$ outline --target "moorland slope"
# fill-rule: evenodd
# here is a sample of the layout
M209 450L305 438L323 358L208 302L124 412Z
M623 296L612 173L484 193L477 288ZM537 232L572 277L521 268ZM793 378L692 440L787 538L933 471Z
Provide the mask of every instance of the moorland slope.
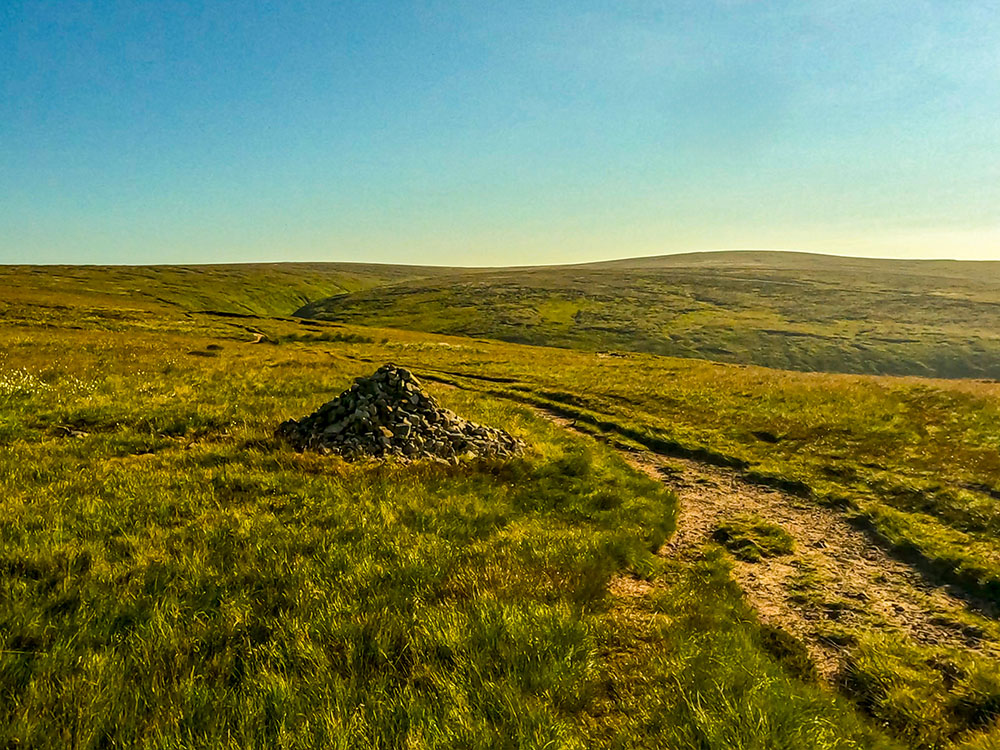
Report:
M252 313L217 310L238 289L185 276L183 305L118 288L120 277L81 270L86 285L5 269L8 290L0 323L0 696L0 745L47 748L124 746L195 747L584 747L991 748L1000 740L1000 512L1000 384L973 381L807 373L668 357L541 347ZM464 460L451 464L356 462L291 449L273 436L278 424L310 413L386 361L407 367L450 410L523 439L526 454L511 461ZM667 486L628 466L638 456L667 478ZM249 295L229 302L243 310L259 304ZM173 273L149 268L152 285Z
M456 272L336 295L304 305L295 315L333 321L386 326L523 343L597 350L626 350L807 371L983 378L1000 378L1000 263L979 262L874 260L796 253L756 252L721 252L642 258L583 265Z
M346 293L384 284L429 276L450 270L433 267L343 263L253 263L176 266L62 266L0 265L0 283L5 291L0 301L0 315L9 317L29 309L36 321L51 315L65 323L66 317L94 315L107 317L112 310L154 310L163 313L214 311L237 315L288 315L298 307L335 292Z

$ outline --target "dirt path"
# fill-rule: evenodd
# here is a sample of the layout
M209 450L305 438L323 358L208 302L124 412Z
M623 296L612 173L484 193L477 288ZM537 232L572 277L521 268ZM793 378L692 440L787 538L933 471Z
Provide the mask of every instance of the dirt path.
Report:
M984 635L976 626L961 622L964 603L923 578L920 573L886 553L868 535L847 523L838 511L783 492L746 482L738 472L690 460L622 450L622 455L632 465L669 486L679 496L680 508L676 534L661 551L662 555L697 556L721 521L740 515L756 515L781 526L796 539L793 554L752 563L735 560L733 575L762 621L797 636L806 646L822 678L832 682L844 666L844 653L837 643L845 634L872 631L899 632L921 643L993 650L996 644L984 642ZM540 412L544 417L572 430L575 423L549 413Z
M860 634L874 632L897 633L922 644L951 646L985 652L1000 659L1000 644L979 627L984 613L971 611L966 602L926 579L919 571L892 556L864 532L851 525L839 511L793 495L746 481L739 471L692 460L665 456L649 451L636 451L613 445L630 465L669 486L680 498L676 533L660 551L663 556L698 557L722 521L739 516L754 515L779 525L795 539L794 553L751 563L733 559L733 576L762 622L792 634L805 645L822 679L833 683L842 672L847 656L841 644ZM655 585L628 577L612 581L612 593L625 600L650 594ZM537 407L534 412L562 427L593 437L593 433L578 429L574 421Z

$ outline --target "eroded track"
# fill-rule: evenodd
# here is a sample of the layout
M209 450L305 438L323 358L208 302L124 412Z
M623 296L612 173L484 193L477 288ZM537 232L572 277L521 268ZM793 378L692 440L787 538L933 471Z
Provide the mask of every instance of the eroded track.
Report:
M733 575L762 622L785 630L805 644L822 679L833 682L844 668L846 654L841 644L855 635L869 631L894 632L923 644L953 646L998 654L997 647L976 624L978 616L968 611L964 602L941 587L925 579L920 572L889 554L863 531L851 525L839 511L787 493L747 482L737 471L690 460L619 449L628 463L669 486L681 501L676 533L660 552L664 555L697 557L722 521L739 516L755 515L779 525L795 538L794 553L753 563L733 560ZM542 413L546 418L572 430L575 423L550 413Z

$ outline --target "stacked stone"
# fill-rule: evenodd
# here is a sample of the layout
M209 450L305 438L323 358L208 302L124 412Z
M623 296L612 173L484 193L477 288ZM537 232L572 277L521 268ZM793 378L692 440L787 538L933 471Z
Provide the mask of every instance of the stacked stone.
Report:
M276 434L297 449L339 454L350 460L366 457L395 457L406 460L425 458L452 460L462 457L505 458L520 454L524 444L504 431L473 423L438 405L408 370L385 364L370 376L357 379L351 388L304 419L286 421L278 427Z

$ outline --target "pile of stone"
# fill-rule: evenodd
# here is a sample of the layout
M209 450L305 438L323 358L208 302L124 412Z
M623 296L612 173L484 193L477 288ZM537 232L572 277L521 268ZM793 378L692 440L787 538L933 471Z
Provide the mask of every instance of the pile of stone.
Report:
M276 434L297 449L339 454L350 460L368 457L395 457L406 460L425 458L456 460L463 457L506 458L520 454L524 444L504 431L472 423L439 406L408 370L389 364L381 367L372 375L357 379L351 388L304 419L286 421L278 427Z

